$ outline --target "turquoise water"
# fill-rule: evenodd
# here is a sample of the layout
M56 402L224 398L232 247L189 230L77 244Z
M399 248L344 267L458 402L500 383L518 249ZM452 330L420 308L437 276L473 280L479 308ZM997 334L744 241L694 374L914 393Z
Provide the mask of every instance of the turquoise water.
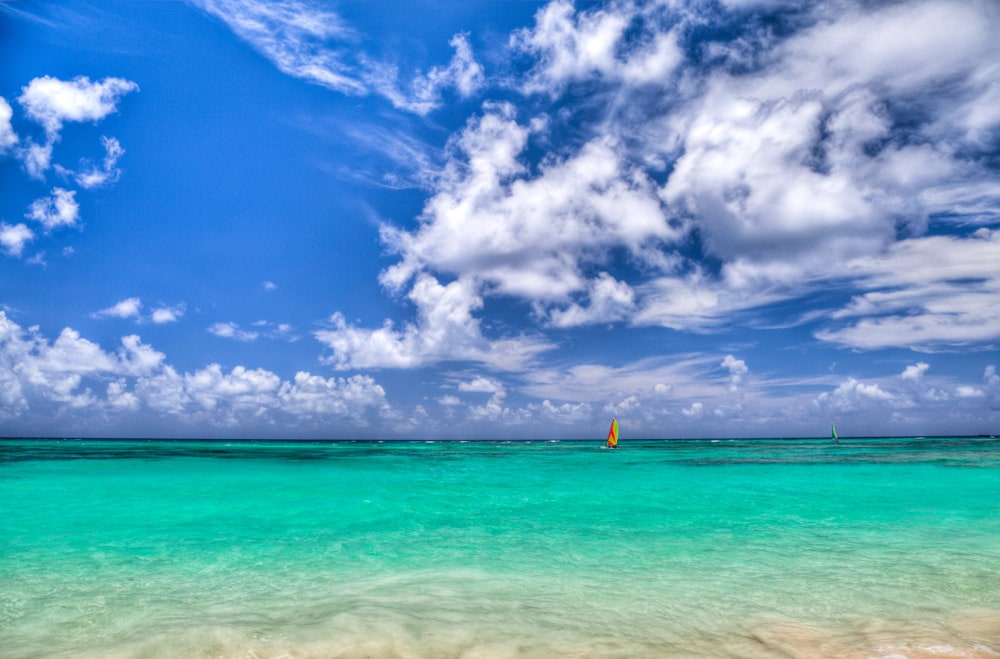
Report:
M660 657L998 656L1000 652L1000 439L945 439L797 440L625 442L619 451L602 450L598 442L430 443L232 443L87 441L0 441L0 657Z

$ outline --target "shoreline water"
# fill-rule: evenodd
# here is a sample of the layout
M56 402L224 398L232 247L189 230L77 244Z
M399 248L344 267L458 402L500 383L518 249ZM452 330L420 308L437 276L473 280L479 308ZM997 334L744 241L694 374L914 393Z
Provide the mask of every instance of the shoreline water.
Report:
M819 440L636 442L617 452L573 442L320 444L66 442L58 452L42 442L0 443L0 500L16 502L0 520L0 646L5 657L80 656L369 657L622 657L702 656L991 657L1000 654L1000 442L992 440L903 440L825 446Z

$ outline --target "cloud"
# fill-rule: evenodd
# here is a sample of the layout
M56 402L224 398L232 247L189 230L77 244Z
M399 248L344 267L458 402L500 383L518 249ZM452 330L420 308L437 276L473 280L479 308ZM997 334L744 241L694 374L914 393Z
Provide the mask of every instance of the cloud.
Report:
M554 308L550 313L550 323L555 327L569 327L599 323L608 323L631 318L635 310L635 293L627 283L617 280L607 273L603 272L589 282L587 296L589 303L586 307L576 302L564 309Z
M729 379L730 383L728 388L730 392L736 392L743 383L745 376L749 373L749 369L744 361L737 359L731 354L725 357L721 364L721 366L729 371Z
M278 392L278 397L285 412L299 416L308 415L323 417L332 415L346 417L351 416L358 417L362 411L368 408L382 408L387 407L384 390L371 376L357 375L347 378L325 378L298 371L291 383L283 383Z
M14 225L10 225L6 223L0 223L0 245L9 256L21 257L25 244L34 238L34 234L25 224L21 223Z
M96 318L103 318L108 317L125 319L129 318L138 319L140 315L142 304L140 298L135 297L123 300L110 307L91 314Z
M46 130L46 142L38 145L31 140L18 154L30 177L41 179L50 166L54 144L60 140L60 134L65 122L98 122L117 110L118 103L123 95L139 89L135 83L121 78L107 78L99 82L93 82L88 77L80 76L66 82L50 76L33 79L23 90L18 100L29 118L41 125ZM119 156L113 156L114 148L121 149L116 140L111 146L106 142L105 147L112 161L111 168ZM83 182L90 183L98 180L83 174ZM106 176L113 176L114 169L109 169Z
M218 337L233 339L244 342L251 342L259 338L260 333L241 329L236 323L230 322L218 322L211 325L208 329L208 332Z
M472 95L482 86L484 78L482 66L475 61L467 35L458 33L449 42L456 52L447 66L431 68L426 74L416 74L408 86L398 84L398 68L390 64L374 60L358 45L362 38L340 15L317 3L289 0L266 2L255 0L192 0L195 4L224 21L235 34L250 44L285 74L350 95L363 95L374 92L386 98L397 108L423 115L442 105L441 90L454 87L463 98Z
M480 376L471 381L459 383L458 390L464 392L473 392L496 393L505 392L505 387L497 380Z
M535 27L519 30L512 35L511 44L514 49L531 55L538 61L522 86L526 93L547 93L555 98L569 83L599 78L605 83L623 82L632 85L654 84L664 86L671 82L671 76L683 61L684 56L674 33L661 26L653 13L638 5L622 3L595 10L577 12L569 1L559 0L548 4L537 12Z
M447 67L434 67L426 74L418 74L411 82L408 90L404 91L400 89L397 80L399 71L393 66L382 65L375 63L368 63L369 71L362 74L371 87L389 100L395 107L421 115L425 115L442 105L442 91L454 87L462 98L468 98L484 85L484 74L482 66L475 60L466 34L456 34L449 43L456 51Z
M844 414L869 410L878 407L890 406L898 400L893 394L884 390L876 383L866 383L852 377L839 385L832 393L825 392L816 397L814 404L822 410Z
M904 380L914 381L918 381L922 378L924 374L929 368L929 364L922 362L917 363L906 367L900 377Z
M374 368L412 368L447 361L473 361L504 370L523 368L533 357L552 346L539 340L522 337L490 341L482 334L480 322L472 313L483 305L472 281L463 278L443 285L429 275L419 275L408 297L417 307L417 320L397 331L389 320L380 329L370 330L350 326L339 312L331 316L332 329L315 331L314 336L332 351L322 362L339 369Z
M19 139L13 129L11 122L13 114L12 108L4 98L0 96L0 155L4 154L12 147L18 143Z
M609 249L622 248L643 262L650 244L679 237L680 232L665 219L654 185L641 171L624 163L613 141L595 139L570 158L547 162L534 177L521 159L531 135L543 129L544 122L517 123L511 104L487 105L483 116L471 119L464 130L452 140L453 154L440 180L438 192L426 203L419 228L413 233L386 228L382 234L391 249L401 255L401 262L384 272L383 282L393 288L401 286L415 273L425 269L473 278L498 293L544 302L565 302L570 294L588 289L583 266L605 261ZM558 322L570 322L585 315L579 308L556 315ZM598 295L610 292L609 282L600 278L593 287Z
M92 429L102 420L114 424L121 414L140 412L145 409L174 417L173 422L194 422L222 428L262 427L280 420L286 427L304 426L333 418L342 418L352 427L363 426L366 409L390 414L383 388L370 377L326 378L299 371L290 382L269 371L238 366L227 371L215 363L189 373L180 373L166 362L166 355L143 343L137 335L124 336L116 353L108 352L70 328L64 329L53 343L46 340L35 327L26 331L0 312L0 418L12 419L57 406L62 416L77 414ZM97 386L105 382L103 397Z
M154 324L163 324L175 322L179 320L184 315L185 309L184 304L172 307L160 307L152 311L150 319Z
M845 272L856 276L861 292L833 315L835 321L854 320L850 324L823 329L816 333L816 338L860 349L876 349L899 346L924 350L994 341L1000 338L1000 309L995 302L1000 296L1000 273L996 266L1000 259L1000 232L981 229L970 237L954 236L932 236L907 240L895 244L883 255L859 258L849 262Z
M100 82L92 82L87 76L79 76L70 81L65 81L49 76L34 79L24 88L18 100L30 118L44 127L50 138L58 134L65 122L96 122L117 111L117 103L123 95L139 89L136 83L120 78L107 78Z
M105 150L105 156L100 167L90 166L76 175L76 183L86 189L96 188L116 182L120 178L121 170L117 168L117 162L125 152L117 139L102 136L101 140Z
M153 322L155 324L163 324L175 322L184 315L185 305L181 304L172 307L168 306L162 306L155 309L147 316L143 314L143 305L139 297L125 299L107 308L91 314L92 318L111 318L132 319L137 323Z
M367 91L363 83L358 79L352 66L344 61L349 51L348 47L357 41L358 36L338 14L308 2L287 1L269 2L254 0L198 0L194 3L224 21L235 34L249 43L284 73L348 94L359 95Z
M683 409L682 412L685 416L690 417L698 417L702 415L704 411L704 407L703 403L696 401L686 408Z
M25 217L38 221L48 231L64 226L71 227L77 224L79 217L79 205L75 198L76 191L70 191L59 187L54 187L50 197L39 199L32 203L28 212Z

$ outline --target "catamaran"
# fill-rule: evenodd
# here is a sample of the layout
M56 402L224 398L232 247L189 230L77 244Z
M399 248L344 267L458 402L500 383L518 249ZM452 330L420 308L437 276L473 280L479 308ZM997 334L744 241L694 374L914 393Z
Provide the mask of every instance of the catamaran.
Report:
M617 420L613 418L607 439L607 448L616 448L618 443L619 432Z
M839 439L834 422L831 425L831 436L834 442L835 443L839 443Z

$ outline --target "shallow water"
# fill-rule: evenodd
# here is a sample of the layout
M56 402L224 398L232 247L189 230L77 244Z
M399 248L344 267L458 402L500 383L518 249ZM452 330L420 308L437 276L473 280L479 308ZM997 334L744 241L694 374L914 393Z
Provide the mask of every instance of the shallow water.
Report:
M1000 656L1000 439L902 439L826 441L806 440L627 442L616 452L585 442L433 443L236 443L10 440L0 442L0 657L83 656L549 657Z

